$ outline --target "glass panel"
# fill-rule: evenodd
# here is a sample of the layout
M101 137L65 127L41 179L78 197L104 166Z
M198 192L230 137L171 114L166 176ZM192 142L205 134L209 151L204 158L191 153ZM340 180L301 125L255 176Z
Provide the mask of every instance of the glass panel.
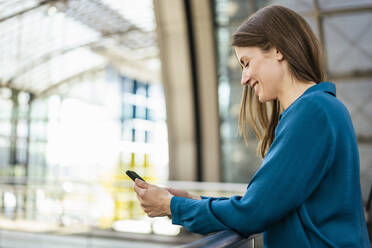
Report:
M354 14L342 15L327 17L324 20L325 44L328 58L328 67L331 74L340 74L371 70L372 68L372 53L370 44L372 43L372 30L370 27L372 23L372 15L369 13L356 13Z
M5 176L6 174L6 168L8 167L9 163L9 139L8 137L0 136L0 176Z
M47 101L44 99L38 99L34 101L33 101L32 105L31 114L31 119L34 121L39 120L43 120L45 121L47 119L48 109Z
M343 8L347 9L348 8L353 7L370 6L372 2L371 0L355 0L351 1L347 0L319 0L319 5L321 9L328 9L326 10L332 9L336 9Z
M18 101L19 105L18 112L12 112L11 90L0 88L0 176L9 176L18 180L25 175L25 164L28 157L28 171L27 186L17 185L17 189L5 183L0 184L0 194L7 188L7 207L0 215L15 218L18 224L27 219L32 225L19 225L9 219L6 223L23 230L48 232L64 227L77 227L79 231L97 227L126 232L159 233L175 235L179 234L179 227L172 226L169 219L160 217L158 221L144 219L144 214L132 189L133 184L124 173L127 168L136 169L147 181L156 182L168 180L168 156L166 115L163 90L158 78L149 77L149 71L159 74L160 63L156 41L156 24L152 0L132 1L114 1L110 0L52 1L17 0L7 1L0 0L0 18L39 5L43 5L17 16L0 22L0 83L20 90ZM9 146L11 127L10 120L14 116L18 122L14 148L11 153ZM29 148L27 142L27 120L30 109L31 116ZM121 78L125 79L124 71L134 71L122 86ZM32 92L33 100L29 110L28 102L30 96ZM136 64L141 64L141 70L137 69ZM149 78L152 82L145 82L144 78Z
M27 132L28 128L27 125L27 121L25 120L18 120L17 132L17 136L20 138L26 138L27 136Z
M348 109L350 113L356 133L359 147L360 165L360 173L362 192L363 200L367 201L371 185L372 171L372 143L371 145L372 136L372 78L358 79L338 80L336 85L338 98L343 102Z
M10 121L2 120L0 120L0 136L5 137L9 137L10 135L11 130L11 126Z
M222 181L227 182L240 182L244 183L248 181L260 164L259 158L255 155L255 149L256 139L252 137L250 140L251 144L247 147L244 145L244 141L238 137L237 125L242 88L240 84L240 70L233 51L229 45L229 40L231 35L242 21L247 18L247 14L253 12L252 5L245 1L220 1L215 1L216 15L216 37L218 53L218 59L217 63L218 69L218 82L219 80L218 92L220 117L221 127L220 125L222 161Z
M372 170L372 144L370 143L362 143L364 144L359 144L360 166L360 175L361 181L362 195L365 203L368 199L368 195L370 191L371 186Z
M39 182L43 182L39 180L41 180L45 179L46 171L46 157L45 159L46 151L46 146L44 142L42 142L33 141L29 143L31 144L30 145L29 152L30 150L29 167L29 176L31 179L35 179Z
M372 137L372 78L370 79L360 79L338 80L336 85L337 89L337 95L339 99L343 102L350 112L353 122L357 136Z
M137 1L133 2L132 0L123 0L119 1L113 0L103 0L104 3L108 3L110 5L129 20L129 21L133 23L137 26L146 31L152 31L156 28L155 15L153 9L153 1Z
M27 148L27 144L26 139L22 138L18 138L17 141L17 151L16 149L17 155L16 153L17 159L17 165L23 165L18 167L23 168L19 170L16 176L20 176L18 177L24 176L24 166L26 162Z
M15 0L11 1L4 1L4 3L1 3L0 8L1 6L0 18L4 18L5 17L10 16L25 9L31 8L37 6L38 2L37 0L32 0L24 1L18 0Z

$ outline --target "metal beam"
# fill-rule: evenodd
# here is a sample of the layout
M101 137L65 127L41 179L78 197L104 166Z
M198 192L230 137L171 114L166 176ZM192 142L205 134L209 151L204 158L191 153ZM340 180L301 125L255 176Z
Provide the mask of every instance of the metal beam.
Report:
M34 91L35 90L19 87L17 87L13 85L5 85L0 83L0 88L7 88L13 90L26 92L31 94L34 96L33 99L34 100L37 98L44 97L48 95L54 90L63 84L68 83L75 79L80 77L88 73L94 73L104 69L104 66L100 65L86 70L77 74L75 74L68 78L63 80L63 81L57 83L40 92Z
M33 93L33 91L26 90L25 88L22 88L11 85L12 86L5 85L0 83L0 88L7 88L12 90L23 91L31 93Z
M305 12L301 12L301 13L303 16L312 17L316 16L318 14L321 16L327 16L325 17L340 15L344 15L356 13L367 12L372 12L372 5L368 5L355 7L342 8L328 9L330 10L325 9L321 9L318 3L318 13L317 13L313 11ZM318 0L314 0L314 7L315 5L315 1L317 1Z
M319 5L319 0L314 0L313 5L314 6L313 13L317 25L319 38L323 55L324 63L323 65L325 70L325 77L326 79L329 72L328 71L328 61L325 42L324 30L323 26L324 26L323 22L323 18Z
M323 10L319 13L322 15L331 16L338 15L342 15L355 13L368 12L372 12L372 5L364 5L366 6L342 8L327 10Z
M19 77L30 71L40 65L47 62L56 57L67 53L77 49L87 47L91 47L99 44L99 40L95 42L91 42L82 44L75 46L62 49L54 51L52 51L35 60L24 66L20 69L9 79L7 81L4 85L10 87L15 80Z
M69 83L70 83L75 79L83 76L89 73L89 74L99 72L103 70L104 70L104 66L100 65L81 72L70 77L58 83L54 84L46 89L36 94L34 99L43 97L47 96L62 85Z
M104 38L110 38L113 36L118 35L122 35L126 32L119 32L108 34L102 36L102 39L92 42L90 42L71 47L66 48L58 50L52 51L35 60L24 66L19 70L9 79L5 82L5 86L10 87L15 80L22 75L30 71L40 65L49 61L55 57L65 54L69 52L77 49L86 47L87 48L91 48L98 47ZM143 57L139 60L144 60L153 58L153 56L145 56L147 57ZM118 44L121 45L120 41Z
M357 140L358 144L372 144L372 136L369 136L357 135Z
M0 18L0 23L1 23L10 19L24 14L28 12L33 10L50 3L54 2L58 2L60 0L41 0L36 6L29 8L23 10L12 14L4 17L2 18Z
M357 71L347 72L349 73L331 74L329 75L329 79L332 80L341 80L360 79L372 79L372 70L366 70L362 71L356 70Z

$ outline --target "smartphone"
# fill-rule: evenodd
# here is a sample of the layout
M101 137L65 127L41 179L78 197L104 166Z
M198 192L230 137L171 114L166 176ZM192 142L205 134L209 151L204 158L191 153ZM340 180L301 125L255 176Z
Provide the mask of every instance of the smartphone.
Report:
M130 170L127 170L126 173L134 182L136 178L137 178L145 182L146 181L135 172Z

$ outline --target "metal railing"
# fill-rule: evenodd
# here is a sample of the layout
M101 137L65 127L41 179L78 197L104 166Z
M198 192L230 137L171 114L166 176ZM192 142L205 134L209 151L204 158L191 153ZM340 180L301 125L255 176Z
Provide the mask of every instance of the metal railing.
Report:
M149 226L149 232L154 233L154 224L161 223L159 219L155 220L144 219L145 214L142 210L133 190L133 182L128 180L103 181L56 180L16 177L12 177L0 176L0 228L5 225L10 228L14 228L21 231L37 230L56 231L60 228L65 228L72 225L87 229L96 228L113 228L114 222L125 220L137 220L147 227ZM202 195L225 196L229 196L243 193L247 185L241 184L209 183L191 182L169 181L163 183L168 186L189 191L193 193ZM97 208L103 202L109 202L113 212L107 213ZM100 216L98 210L105 214L103 217ZM143 220L147 221L145 224L141 222ZM118 224L114 226L118 229Z
M106 183L74 181L53 181L22 178L0 177L0 219L5 220L14 221L14 225L20 220L41 220L41 223L45 222L45 216L37 201L37 196L40 192L44 198L49 199L49 203L54 203L60 207L60 211L48 215L48 224L56 224L54 225L42 226L37 230L58 230L63 227L69 227L65 220L81 221L80 227L85 227L91 233L95 225L85 220L90 218L77 209L71 210L65 209L65 200L71 198L77 204L82 201L90 202L96 193L95 190L96 186L106 184L110 189L119 188L128 190L128 192L111 192L113 197L116 198L123 194L127 194L126 199L137 203L137 199L132 199L128 196L135 193L129 191L133 184L131 181L118 181ZM195 241L195 237L186 242L192 242L180 247L211 247L215 248L224 247L255 247L255 239L260 235L253 235L247 239L232 231L226 230L203 237ZM202 195L227 196L235 194L241 194L247 185L241 184L215 183L185 182L179 182L171 181L166 183L167 186L182 189ZM12 202L12 199L5 199L11 195L13 200L13 205L10 209L6 202ZM89 212L86 208L84 212ZM26 230L22 228L18 230Z
M226 247L237 248L241 247L248 248L254 248L255 246L255 239L259 237L262 234L257 234L253 235L248 238L247 239L232 231L225 230L205 237L195 241L189 244L178 247L181 248L222 248Z

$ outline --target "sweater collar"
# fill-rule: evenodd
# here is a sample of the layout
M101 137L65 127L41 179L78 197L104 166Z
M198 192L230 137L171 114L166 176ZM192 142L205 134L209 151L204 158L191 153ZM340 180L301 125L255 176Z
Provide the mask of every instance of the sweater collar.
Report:
M336 89L335 84L331 82L325 81L326 82L321 82L309 88L299 97L285 110L279 115L279 119L280 121L282 117L287 111L287 110L291 108L295 102L304 96L317 91L322 91L330 94L336 97Z
M308 94L312 92L319 91L321 91L332 94L334 96L336 96L336 88L334 83L325 81L327 82L321 82L307 89L300 97L301 97Z

